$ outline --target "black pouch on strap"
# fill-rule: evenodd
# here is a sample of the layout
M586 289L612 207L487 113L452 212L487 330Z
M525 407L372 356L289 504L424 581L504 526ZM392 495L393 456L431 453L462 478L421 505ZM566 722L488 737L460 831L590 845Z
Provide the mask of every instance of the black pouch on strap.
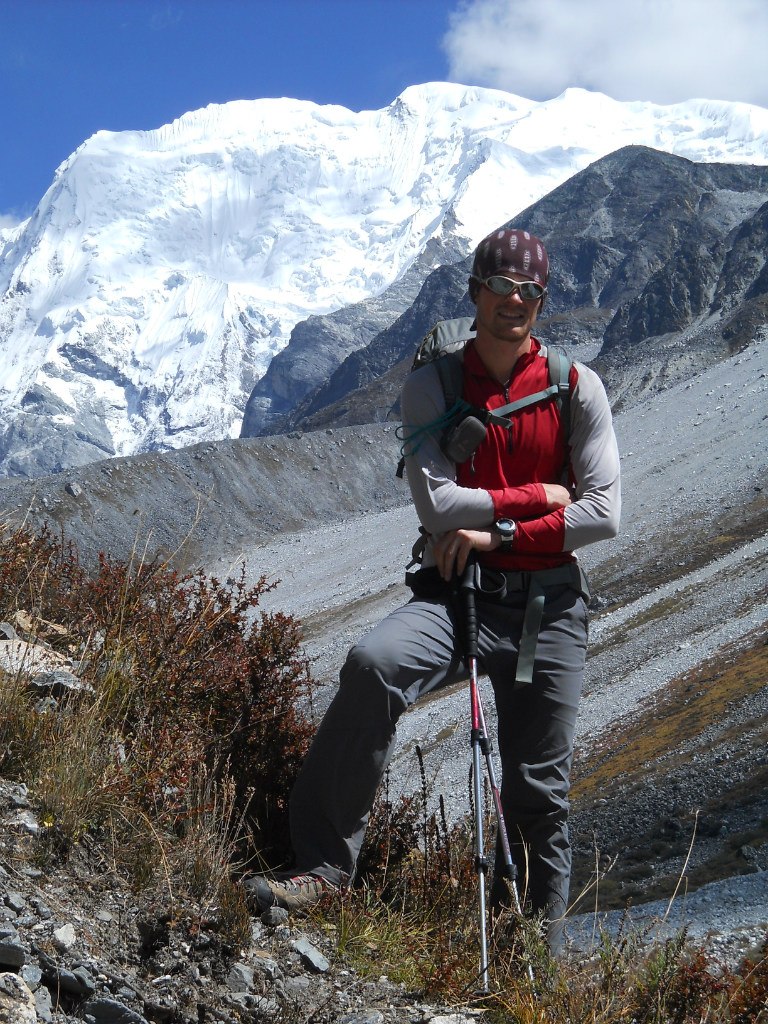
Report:
M406 572L405 577L406 586L413 592L414 597L425 600L437 600L443 598L450 593L450 587L441 577L436 566L429 566L410 572Z

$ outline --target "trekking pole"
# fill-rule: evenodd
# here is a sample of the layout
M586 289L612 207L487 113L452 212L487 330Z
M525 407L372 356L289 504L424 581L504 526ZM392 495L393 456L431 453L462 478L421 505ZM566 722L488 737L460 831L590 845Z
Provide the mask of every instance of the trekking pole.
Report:
M492 745L487 731L478 682L478 630L475 595L479 587L480 568L474 556L470 554L460 584L464 604L466 637L465 641L470 692L472 761L475 822L475 862L478 875L481 940L480 974L483 992L489 992L487 935L486 884L488 861L485 855L485 844L482 809L481 754L485 759L497 823L498 842L501 848L505 877L512 895L516 912L520 915L522 911L517 885L517 871L512 856L492 754ZM533 972L529 964L527 974L533 983Z
M478 877L480 938L481 945L480 958L481 989L484 994L489 991L486 904L486 880L488 861L485 855L485 847L482 802L481 763L482 732L480 724L481 712L478 697L478 633L475 596L479 568L475 558L469 557L460 584L465 614L465 642L469 680L471 715L471 737L475 847L475 866Z

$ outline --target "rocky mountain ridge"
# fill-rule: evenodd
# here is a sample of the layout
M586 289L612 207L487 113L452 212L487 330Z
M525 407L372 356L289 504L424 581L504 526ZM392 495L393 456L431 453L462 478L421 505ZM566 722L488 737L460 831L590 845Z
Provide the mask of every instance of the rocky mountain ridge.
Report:
M764 168L695 163L643 147L627 147L595 162L516 217L513 223L542 237L552 257L551 282L540 329L543 336L568 348L576 359L595 361L613 402L630 403L730 355L764 332L768 323L768 270L766 263L768 208L768 175ZM437 320L473 315L466 288L472 258L433 271L409 309L363 348L349 355L332 375L278 422L279 429L319 429L330 424L353 424L397 418L397 396L412 359L414 344ZM316 346L333 343L332 324L320 320ZM290 345L274 364L291 353Z
M699 161L768 162L768 111L739 104L692 101L667 107L643 103L617 103L602 95L571 89L555 100L537 103L496 91L435 83L409 88L385 110L359 113L285 99L213 105L151 132L96 133L65 162L29 221L0 235L0 412L0 474L37 476L110 456L181 447L238 435L250 395L247 430L254 433L320 383L340 360L404 311L422 275L471 246L488 231L617 146L640 142ZM298 322L359 302L370 304L332 333L334 341L260 380ZM313 350L314 324L297 332L295 346Z

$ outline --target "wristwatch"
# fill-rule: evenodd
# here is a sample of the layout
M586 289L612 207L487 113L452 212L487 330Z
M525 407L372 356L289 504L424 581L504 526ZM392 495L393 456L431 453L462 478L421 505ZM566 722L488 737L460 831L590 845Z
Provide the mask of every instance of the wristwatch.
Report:
M511 550L516 535L517 527L514 521L507 518L500 518L494 522L494 529L501 537L501 543L499 549L504 552Z

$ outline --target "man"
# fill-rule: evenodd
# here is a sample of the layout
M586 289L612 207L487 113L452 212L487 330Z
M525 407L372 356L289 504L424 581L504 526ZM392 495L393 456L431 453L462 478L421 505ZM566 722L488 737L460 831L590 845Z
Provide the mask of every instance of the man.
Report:
M488 579L505 585L483 587L477 598L479 660L492 682L496 701L504 815L526 905L546 917L550 947L559 950L568 897L570 854L567 829L569 779L587 643L586 587L572 551L617 534L620 502L618 453L605 391L594 372L577 362L570 368L569 437L565 438L557 399L548 395L503 418L503 406L549 387L548 361L532 330L545 298L550 263L542 241L521 230L499 230L482 241L476 251L468 289L476 308L476 336L463 351L463 398L471 407L502 411L501 422L491 422L477 450L457 466L444 450L445 396L434 362L411 373L401 394L407 480L428 542L411 601L385 619L352 648L341 671L339 689L320 726L291 796L291 831L298 873L281 879L254 878L247 883L258 906L306 907L352 878L372 803L394 746L396 720L418 697L467 676L461 641L461 615L451 582L474 553ZM501 905L507 892L502 872L497 869L490 904Z

